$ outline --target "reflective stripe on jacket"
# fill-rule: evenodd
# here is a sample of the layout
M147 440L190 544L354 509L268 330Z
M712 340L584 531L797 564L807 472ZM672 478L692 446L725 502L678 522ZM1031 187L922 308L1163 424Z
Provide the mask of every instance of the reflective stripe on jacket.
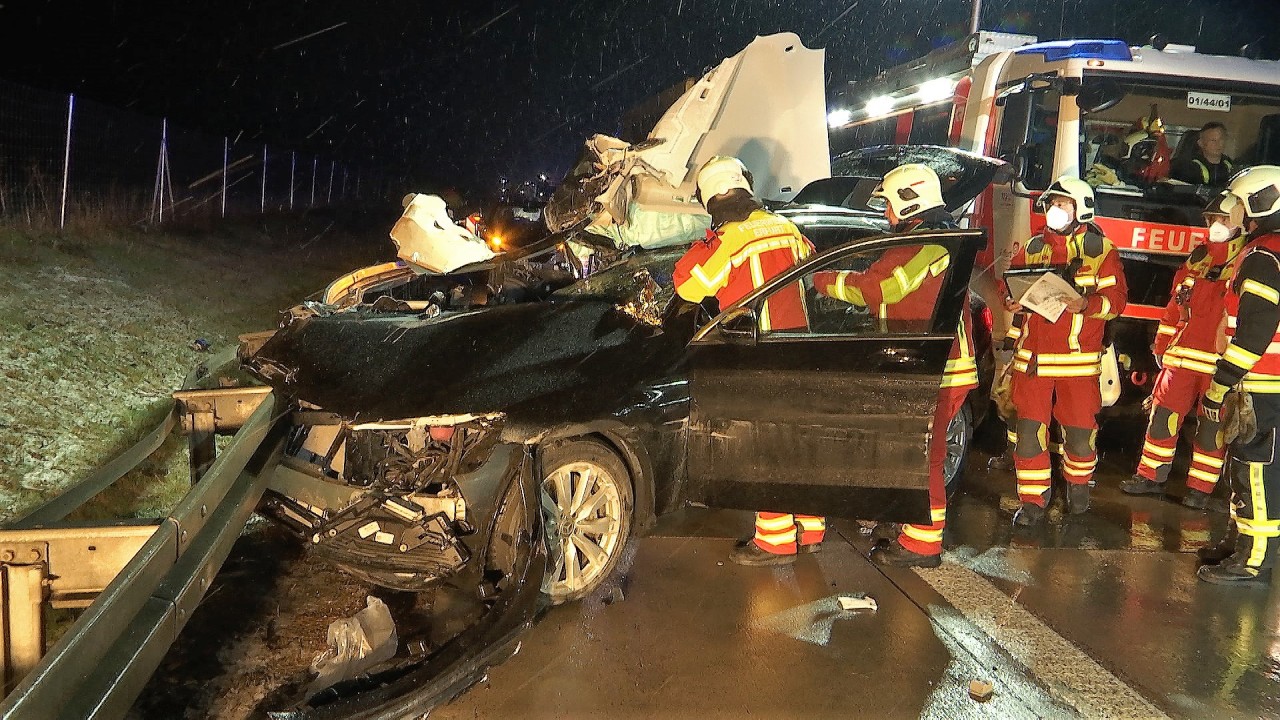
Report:
M1214 381L1228 387L1239 385L1244 391L1254 393L1280 393L1280 277L1280 233L1269 233L1252 240L1245 248L1226 300L1227 323L1226 334L1229 340L1215 371Z
M708 296L715 296L723 310L812 253L814 247L791 221L763 210L755 210L745 221L723 223L707 241L696 241L676 265L674 277L677 294L691 302L699 302ZM774 294L764 306L760 320L762 330L804 328L808 325L799 283Z
M1077 289L1087 299L1083 313L1064 312L1055 323L1033 312L1023 315L1021 324L1011 328L1008 337L1017 342L1013 366L1014 371L1046 377L1099 376L1106 321L1118 316L1127 304L1127 286L1118 254L1110 240L1090 225L1081 225L1069 237L1048 230L1030 239L1025 246L1016 251L1011 261L1012 268L1068 265L1078 260L1079 264L1072 279Z

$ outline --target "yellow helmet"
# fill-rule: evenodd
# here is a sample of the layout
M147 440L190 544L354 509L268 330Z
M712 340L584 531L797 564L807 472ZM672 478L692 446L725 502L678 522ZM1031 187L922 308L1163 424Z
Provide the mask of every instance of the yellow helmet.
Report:
M1280 211L1280 166L1270 165L1259 165L1244 169L1233 176L1227 187L1227 191L1237 197L1242 203L1245 216L1252 218L1270 217Z
M1068 198L1072 200L1075 206L1075 221L1082 223L1092 221L1095 216L1095 201L1092 187L1085 181L1069 175L1064 175L1053 182L1040 196L1036 202L1036 209L1040 212L1046 212L1050 198L1055 196Z
M742 162L736 158L725 156L715 156L704 163L697 173L696 182L699 200L704 206L711 198L734 189L744 189L751 193L751 177Z
M881 182L871 193L871 197L884 199L899 220L905 220L932 208L945 206L939 179L935 171L926 165L918 163L912 163L899 166L885 174Z

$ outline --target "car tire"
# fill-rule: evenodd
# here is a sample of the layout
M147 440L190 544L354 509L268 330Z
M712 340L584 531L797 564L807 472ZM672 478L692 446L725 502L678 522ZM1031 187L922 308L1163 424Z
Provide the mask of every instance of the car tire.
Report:
M952 498L960 486L968 451L974 434L973 412L967 400L952 419L947 428L947 453L944 463L944 474L947 500Z
M633 523L634 496L631 476L619 455L601 441L579 439L550 445L541 452L542 479L539 485L539 500L543 521L543 536L547 550L547 572L541 588L554 605L579 600L591 594L609 579L627 547Z

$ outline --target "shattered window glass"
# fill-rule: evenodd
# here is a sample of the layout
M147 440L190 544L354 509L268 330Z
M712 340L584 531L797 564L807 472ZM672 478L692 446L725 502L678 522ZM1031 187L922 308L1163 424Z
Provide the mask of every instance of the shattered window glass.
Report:
M553 293L553 297L579 299L601 299L621 303L629 302L648 289L650 279L659 287L654 298L664 305L674 293L673 274L675 263L687 251L686 246L651 251L642 251L626 256L613 265L594 273L589 277Z

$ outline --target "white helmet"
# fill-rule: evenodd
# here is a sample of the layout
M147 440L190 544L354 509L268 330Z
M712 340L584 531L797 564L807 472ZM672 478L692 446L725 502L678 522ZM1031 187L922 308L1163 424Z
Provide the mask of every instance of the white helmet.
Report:
M1259 165L1244 169L1233 176L1228 185L1227 190L1243 202L1245 216L1256 219L1271 216L1280 212L1280 166L1268 165Z
M939 179L935 171L926 165L917 163L912 163L899 166L885 174L881 182L871 193L871 197L884 199L899 220L905 220L932 208L944 206Z
M1069 175L1064 175L1053 182L1040 196L1036 202L1036 209L1040 212L1045 212L1052 197L1065 197L1071 199L1075 206L1075 218L1077 222L1084 223L1093 220L1095 216L1095 201L1092 187L1085 181Z
M742 189L752 192L750 174L741 161L734 157L716 156L704 163L697 173L696 182L699 200L704 206L711 198L734 189Z
M1244 215L1244 203L1230 191L1222 191L1210 201L1202 212L1203 216L1227 216L1229 227L1238 228L1242 226Z

